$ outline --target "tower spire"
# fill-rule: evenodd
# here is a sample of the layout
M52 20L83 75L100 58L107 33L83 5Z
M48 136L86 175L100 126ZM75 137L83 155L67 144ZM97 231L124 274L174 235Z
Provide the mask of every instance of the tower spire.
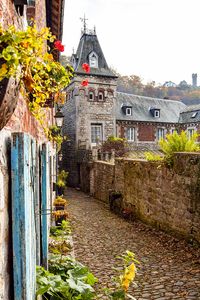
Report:
M85 15L85 13L83 18L80 18L80 19L83 24L83 28L82 32L83 34L86 33L87 29L87 23L85 22L89 19L86 19Z

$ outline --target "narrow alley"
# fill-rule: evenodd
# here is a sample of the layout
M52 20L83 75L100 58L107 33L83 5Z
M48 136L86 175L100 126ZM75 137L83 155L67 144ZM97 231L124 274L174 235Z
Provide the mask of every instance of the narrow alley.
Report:
M70 203L69 208L72 224L75 254L77 260L88 266L90 269L99 280L100 285L106 287L111 283L110 277L115 274L112 268L116 261L115 256L122 254L126 250L133 251L141 264L136 279L138 287L131 290L131 294L138 300L143 300L196 299L200 299L200 267L199 250L182 240L181 241L162 232L152 229L138 221L133 222L129 222L119 217L110 211L108 205L97 200L79 191L67 188L67 197Z

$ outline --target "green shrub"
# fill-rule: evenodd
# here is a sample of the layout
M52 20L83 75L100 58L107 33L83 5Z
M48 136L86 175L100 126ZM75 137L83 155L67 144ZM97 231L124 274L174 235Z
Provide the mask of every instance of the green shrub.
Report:
M166 161L171 164L173 163L173 156L175 152L195 152L200 151L200 147L197 143L197 139L199 135L195 133L190 137L188 137L187 132L183 130L179 135L175 130L172 134L168 134L166 135L166 139L160 139L159 143L159 147L160 145L162 151L164 152Z
M151 152L145 152L144 155L145 153L145 157L147 161L161 161L165 158L159 155L160 154L155 154Z
M102 151L105 152L112 153L113 149L115 152L115 156L118 157L122 157L126 153L128 149L127 148L127 143L125 139L120 138L112 136L110 136L104 143L103 141L102 147Z

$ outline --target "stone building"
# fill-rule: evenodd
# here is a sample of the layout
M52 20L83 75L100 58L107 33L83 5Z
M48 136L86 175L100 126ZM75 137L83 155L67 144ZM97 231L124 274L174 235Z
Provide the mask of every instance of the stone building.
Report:
M194 132L198 132L196 133L200 134L200 104L196 105L194 105L186 107L180 114L179 121L179 126L180 130L187 130L189 136L192 136ZM200 142L200 135L198 139Z
M88 31L84 25L84 30L81 37L76 53L72 55L72 63L75 71L75 75L73 80L67 88L68 99L63 109L65 117L63 134L67 135L68 140L63 146L63 164L69 172L69 184L73 186L80 186L83 190L88 184L89 179L86 174L91 165L86 163L91 161L92 149L98 148L107 137L112 135L127 139L131 148L157 149L157 141L168 133L172 133L175 130L188 129L190 135L191 129L189 123L193 124L193 130L200 130L195 121L199 124L199 119L195 116L186 122L185 117L188 112L187 106L181 102L165 99L159 99L123 93L116 91L117 78L109 68L102 51L95 31ZM91 69L89 74L85 73L82 68L83 63L88 63ZM89 80L88 86L82 86L81 83L85 79Z
M42 224L44 217L40 213L42 208L40 201L36 211L31 209L44 193L49 204L52 196L53 177L55 174L55 160L56 154L55 147L52 143L48 143L47 137L44 134L43 129L30 112L27 101L24 96L20 93L15 80L9 79L6 91L3 87L2 81L0 84L0 300L28 300L35 299L35 265L41 263L41 257L43 249L39 247L40 240L47 237L43 234L47 229L47 222L44 229ZM29 21L30 23L33 17L38 30L47 26L51 28L52 33L60 40L62 36L63 8L64 0L54 0L50 1L42 0L38 1L14 0L0 0L0 23L4 30L13 24L18 30L25 30ZM24 176L15 177L14 170L11 171L12 164L11 155L13 147L17 147L17 143L23 136L27 136L21 144L22 149L25 145L26 141L30 141L30 147L27 151L21 152L16 163L23 165L23 160L25 157L26 162L21 170ZM29 206L32 213L19 220L22 228L18 231L15 230L17 221L16 216L22 214L23 210L28 208ZM50 126L54 123L54 108L44 109ZM17 179L16 186L21 188L18 195L11 188L11 182L13 185L13 179ZM35 250L35 225L41 234L37 238L37 253ZM39 163L42 158L47 161L43 161L46 171ZM45 156L42 157L41 154L44 148L48 149ZM40 180L45 180L42 192L40 185ZM24 170L30 166L30 173L25 174ZM25 252L24 257L21 253L22 247ZM28 229L24 230L24 222ZM34 151L38 156L32 156ZM19 204L18 211L15 207ZM33 194L29 191L34 189Z
M78 186L80 183L80 165L83 161L87 161L92 147L96 146L99 141L106 140L108 136L115 134L116 126L115 112L116 84L116 78L117 78L109 68L102 51L95 31L89 32L85 30L81 37L77 51L72 57L72 62L76 75L67 88L68 99L63 111L65 116L63 128L63 134L67 136L69 140L63 146L64 159L66 168L70 171L69 182L71 185ZM82 63L89 63L91 70L88 78L82 68ZM89 86L85 87L81 86L81 81L87 77L89 81Z
M160 99L153 98L122 93L117 93L115 111L117 131L117 136L127 139L131 147L139 147L156 148L158 142L160 138L164 138L167 133L171 133L179 128L179 117L180 113L186 106L182 103L177 101Z

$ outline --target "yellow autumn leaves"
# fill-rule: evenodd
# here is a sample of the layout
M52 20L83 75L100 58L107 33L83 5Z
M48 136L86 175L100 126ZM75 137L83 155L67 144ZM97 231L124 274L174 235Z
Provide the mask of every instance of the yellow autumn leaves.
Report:
M7 73L7 65L6 64L2 64L1 68L0 69L0 82L4 77L5 79L5 77Z

